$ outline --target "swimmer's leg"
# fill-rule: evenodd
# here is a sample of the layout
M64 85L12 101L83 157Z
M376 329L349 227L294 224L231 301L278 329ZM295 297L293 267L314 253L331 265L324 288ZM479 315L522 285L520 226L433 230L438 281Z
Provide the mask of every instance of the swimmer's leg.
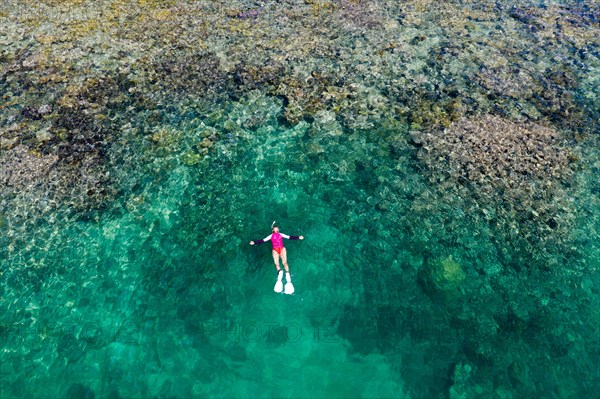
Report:
M285 248L283 248L281 254L282 261L284 265L286 272L286 281L285 288L284 290L285 294L293 294L295 290L291 280L291 276L289 272L289 269L287 261L287 252Z
M280 257L277 251L273 250L272 253L275 265L278 272L278 275L276 283L274 289L275 292L280 293L283 291L283 282L282 284L283 272L279 265L279 259Z
M276 250L272 250L272 254L275 266L278 272L280 270L279 259L280 257Z
M281 256L282 262L287 273L289 273L289 267L287 261L287 255L286 248L283 248L281 254Z

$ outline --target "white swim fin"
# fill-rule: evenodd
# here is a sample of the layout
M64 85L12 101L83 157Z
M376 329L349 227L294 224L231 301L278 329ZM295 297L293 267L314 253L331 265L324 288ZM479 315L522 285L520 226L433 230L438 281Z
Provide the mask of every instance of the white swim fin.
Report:
M290 295L294 293L294 287L291 281L291 277L289 273L286 273L286 279L285 290L285 294L290 294Z
M283 270L280 270L278 273L278 277L274 289L275 292L280 293L283 291L283 285L282 280L283 274Z

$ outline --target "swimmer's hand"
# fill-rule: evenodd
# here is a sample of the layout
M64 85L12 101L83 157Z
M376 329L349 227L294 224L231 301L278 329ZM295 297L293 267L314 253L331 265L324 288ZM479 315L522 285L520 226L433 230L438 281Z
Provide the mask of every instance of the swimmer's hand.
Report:
M299 239L302 240L304 239L304 236L299 236Z
M250 241L250 245L255 245L255 242L254 241Z

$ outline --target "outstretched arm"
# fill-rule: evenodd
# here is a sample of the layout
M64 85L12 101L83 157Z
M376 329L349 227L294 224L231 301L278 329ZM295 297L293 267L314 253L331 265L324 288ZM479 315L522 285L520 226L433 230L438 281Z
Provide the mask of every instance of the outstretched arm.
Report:
M305 238L302 236L291 236L281 233L281 236L284 238L294 240L302 240Z
M261 240L254 241L250 241L250 245L260 244L270 240L272 235L270 235Z

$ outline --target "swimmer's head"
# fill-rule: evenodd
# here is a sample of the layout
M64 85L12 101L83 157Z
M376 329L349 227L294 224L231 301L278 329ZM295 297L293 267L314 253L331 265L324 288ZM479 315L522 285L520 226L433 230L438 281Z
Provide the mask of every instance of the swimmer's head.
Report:
M279 232L279 227L277 226L273 226L272 231L272 232L277 233Z

